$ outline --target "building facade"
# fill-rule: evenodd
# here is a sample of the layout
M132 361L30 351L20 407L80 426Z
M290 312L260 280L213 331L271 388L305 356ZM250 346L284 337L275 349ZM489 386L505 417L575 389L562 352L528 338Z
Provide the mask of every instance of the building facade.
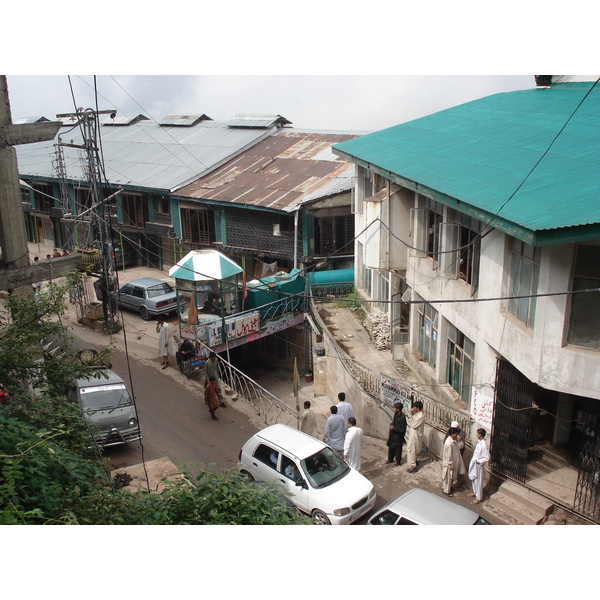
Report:
M537 490L588 518L600 521L600 324L596 308L600 297L600 207L598 201L600 168L599 139L592 120L600 107L600 91L593 82L567 81L485 98L335 146L334 151L358 164L354 207L358 236L356 244L356 286L374 309L386 312L394 329L394 351L418 374L427 393L470 414L473 429L482 426L490 431L491 465L496 474ZM552 484L560 471L561 486Z

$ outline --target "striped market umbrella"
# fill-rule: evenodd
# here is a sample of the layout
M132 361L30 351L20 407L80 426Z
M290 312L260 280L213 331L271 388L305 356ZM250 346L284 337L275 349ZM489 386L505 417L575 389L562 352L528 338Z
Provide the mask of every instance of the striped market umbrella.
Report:
M237 274L242 273L243 269L233 261L218 251L210 249L198 250L191 251L173 266L169 271L169 276L178 279L193 281L218 280L225 280Z

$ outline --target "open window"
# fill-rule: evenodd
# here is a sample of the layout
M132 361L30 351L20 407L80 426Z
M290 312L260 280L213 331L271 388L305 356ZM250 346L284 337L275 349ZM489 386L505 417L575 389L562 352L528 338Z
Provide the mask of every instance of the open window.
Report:
M254 453L254 457L261 462L276 470L278 465L279 457L279 452L272 448L264 444L260 444L257 448Z
M600 312L597 308L600 304L600 292L594 291L579 293L585 290L596 290L600 288L600 245L586 245L577 245L573 270L572 289L573 293L570 300L570 309L567 342L572 345L592 350L600 350Z

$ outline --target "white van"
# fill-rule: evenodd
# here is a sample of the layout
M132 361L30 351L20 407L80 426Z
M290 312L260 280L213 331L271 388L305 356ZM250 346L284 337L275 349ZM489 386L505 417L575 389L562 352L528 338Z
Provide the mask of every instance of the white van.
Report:
M374 508L376 497L373 484L356 470L350 468L344 460L331 448L315 438L285 425L277 424L268 427L253 436L245 443L240 452L238 466L241 473L254 480L275 482L283 486L298 509L311 516L316 524L351 524Z

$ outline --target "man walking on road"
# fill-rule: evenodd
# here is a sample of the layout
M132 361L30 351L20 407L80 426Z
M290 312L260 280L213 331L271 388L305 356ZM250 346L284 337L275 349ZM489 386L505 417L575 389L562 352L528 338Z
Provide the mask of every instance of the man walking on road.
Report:
M343 417L346 424L349 418L354 417L354 413L351 404L346 401L344 392L340 392L338 395L337 413Z
M219 406L219 402L217 397L216 388L216 381L214 377L210 377L204 390L204 395L205 403L208 407L210 415L213 420L219 420L216 416L216 411Z
M311 405L310 401L304 401L304 411L299 415L300 425L300 430L309 435L318 439L316 419L314 412L310 409ZM296 408L299 413L300 408L298 405Z
M389 427L389 431L387 443L388 449L388 458L386 464L390 464L394 462L398 467L401 463L402 454L407 424L406 418L402 411L403 407L402 403L398 402L394 404L394 417Z
M223 399L221 386L221 382L219 378L219 365L216 353L211 351L207 360L204 365L205 379L205 387L211 378L214 378L215 382L215 388L218 401L221 407L227 407Z
M344 443L346 432L346 422L342 416L337 413L337 406L331 406L330 409L331 414L327 420L325 426L323 441L333 448L341 457L343 457L344 447Z
M411 428L407 448L407 461L409 465L408 473L415 473L418 469L417 457L421 450L425 424L424 420L424 416L422 412L423 405L421 401L415 401L410 411L411 414L406 418Z
M356 420L353 416L348 419L348 430L345 437L343 457L350 467L357 471L359 471L361 467L361 451L363 435L362 429L356 426Z

